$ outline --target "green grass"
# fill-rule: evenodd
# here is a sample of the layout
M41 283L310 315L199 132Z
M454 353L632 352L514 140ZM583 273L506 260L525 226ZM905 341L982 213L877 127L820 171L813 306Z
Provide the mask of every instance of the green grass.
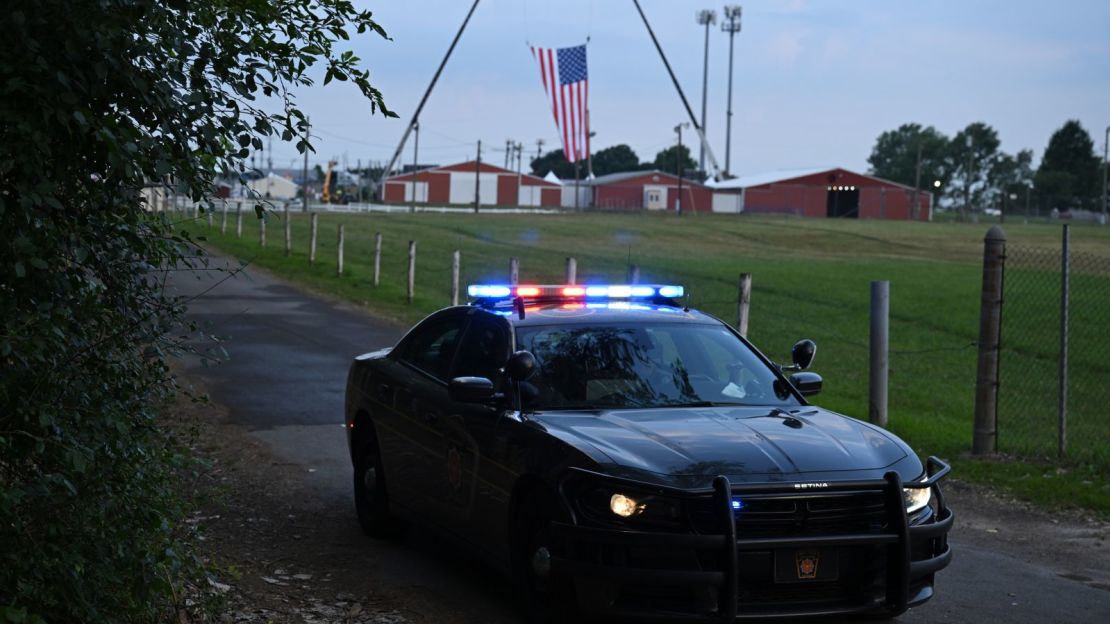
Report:
M1075 460L1059 475L1049 466L966 457L971 438L981 275L982 241L987 225L790 219L767 217L582 214L566 215L387 215L321 214L316 264L307 262L308 217L298 212L291 215L294 250L285 257L281 214L270 215L268 248L259 248L256 218L245 212L243 239L235 238L235 214L229 215L227 236L219 233L220 214L211 232L200 221L193 229L221 250L314 289L361 305L407 324L449 303L450 255L455 248L462 253L462 283L506 280L510 256L520 258L522 282L561 283L565 256L577 257L579 281L624 281L629 261L641 267L641 282L672 282L687 285L692 305L732 322L735 318L738 273L753 273L750 336L773 359L788 360L790 347L798 338L811 337L820 345L815 367L825 378L822 406L866 419L868 400L869 281L891 280L890 428L922 454L936 454L954 462L958 477L997 486L1044 506L1084 508L1110 518L1110 485L1106 464ZM1045 225L1005 224L1011 245L1059 247L1059 228ZM1073 226L1072 248L1110 259L1110 228ZM1080 444L1104 450L1110 435L1106 419L1086 418ZM404 302L408 240L418 241L415 300L411 305ZM383 234L381 287L372 286L373 236ZM336 277L336 232L339 223L346 224L345 274ZM1052 327L1031 314L1025 323L1051 336ZM1073 390L1073 402L1089 413L1080 390ZM1081 361L1092 364L1103 354L1080 354ZM1034 392L1055 392L1030 383Z

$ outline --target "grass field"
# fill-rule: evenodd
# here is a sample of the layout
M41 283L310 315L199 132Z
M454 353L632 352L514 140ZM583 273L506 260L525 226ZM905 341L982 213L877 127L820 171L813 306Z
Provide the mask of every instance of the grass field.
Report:
M786 361L793 341L808 336L820 345L814 368L825 377L825 389L817 402L840 412L866 419L868 403L869 281L891 281L891 318L890 427L923 455L936 454L953 461L959 478L995 485L1045 506L1089 509L1110 518L1110 482L1105 465L1075 460L1060 468L1046 464L967 458L971 437L983 237L988 225L790 219L771 217L636 215L388 215L320 214L316 264L308 264L308 216L292 214L293 252L285 257L281 214L268 215L268 248L259 247L257 219L245 212L243 238L235 237L235 214L229 215L228 235L219 234L220 214L210 231L201 220L188 228L228 253L316 290L354 302L408 324L449 303L450 252L462 251L462 283L507 280L509 257L520 258L521 283L561 283L565 256L577 258L579 282L624 282L629 263L640 266L642 282L682 283L691 294L691 305L733 322L739 272L753 273L750 338L775 360ZM1010 244L1059 247L1058 226L1006 224ZM1110 228L1073 226L1072 249L1110 259ZM1110 445L1110 424L1104 419L1088 419L1089 428L1072 434L1089 444ZM417 240L416 298L410 306L404 301L408 240ZM374 232L383 234L382 279L379 289L371 285ZM345 274L336 277L336 234L339 223L345 224Z

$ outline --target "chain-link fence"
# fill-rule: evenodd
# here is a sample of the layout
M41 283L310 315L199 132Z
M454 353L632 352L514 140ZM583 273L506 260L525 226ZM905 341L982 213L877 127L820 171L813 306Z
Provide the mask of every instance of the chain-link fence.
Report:
M1006 255L998 402L997 449L1002 452L1032 458L1058 459L1110 466L1110 360L1110 259L1074 251L1065 253L1066 245L1056 249L1008 245Z

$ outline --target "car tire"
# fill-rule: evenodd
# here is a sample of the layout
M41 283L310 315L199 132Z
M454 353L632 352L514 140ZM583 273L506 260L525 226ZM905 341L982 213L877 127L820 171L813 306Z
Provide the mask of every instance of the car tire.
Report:
M569 579L550 574L540 575L536 568L543 565L536 561L542 548L550 558L553 548L550 527L551 523L562 518L557 505L550 495L534 492L526 497L519 507L514 529L515 536L514 565L517 579L523 587L522 595L526 602L524 608L530 622L542 623L579 622L583 620L578 612L573 582Z
M365 431L356 442L353 466L353 487L356 512L363 533L369 536L382 539L395 538L403 532L405 526L390 514L388 490L376 435L371 425L367 424Z

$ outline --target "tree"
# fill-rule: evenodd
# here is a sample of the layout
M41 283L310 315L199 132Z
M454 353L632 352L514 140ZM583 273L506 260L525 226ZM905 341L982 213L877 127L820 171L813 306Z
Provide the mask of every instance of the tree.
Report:
M558 149L546 153L542 156L531 161L531 169L533 174L542 177L546 176L548 172L554 171L557 177L564 179L573 179L575 176L575 169L574 164L569 162L566 158L562 149Z
M289 142L304 135L306 121L292 94L322 73L324 82L349 80L367 100L368 109L390 114L357 57L335 46L355 33L385 34L368 11L358 11L346 0L10 0L3 5L6 43L0 50L0 298L0 579L0 621L104 622L177 621L186 581L207 587L179 522L186 511L174 470L182 466L183 449L160 422L161 407L176 389L166 358L184 350L193 327L182 324L185 301L162 291L165 273L193 265L203 249L193 243L188 224L151 211L144 194L155 188L179 188L203 203L222 172L246 173L244 159L271 134ZM312 147L297 139L300 151Z
M639 169L639 158L627 144L619 144L601 150L594 154L592 160L593 171L596 176L600 176L618 172L633 171Z
M960 208L961 213L983 206L990 193L988 175L999 155L998 151L1000 144L996 131L986 123L976 122L969 125L954 136L949 143L947 159L952 187L948 189L948 194Z
M1100 170L1100 161L1094 151L1094 142L1078 120L1069 120L1051 136L1035 176L1035 185L1039 196L1047 197L1054 207L1064 209L1092 207L1100 196L1101 181Z
M986 197L987 204L997 206L1000 210L1005 206L1013 206L1013 202L1024 195L1033 183L1033 173L1032 166L1033 152L1029 150L1021 150L1014 157L1008 154L1000 153L995 159L987 173L988 186Z
M661 171L677 175L680 171L685 177L687 171L697 169L697 163L690 155L690 150L688 146L684 144L680 146L677 144L664 149L657 153L653 162L648 166L643 168L657 169Z
M931 126L923 127L916 123L907 123L894 130L884 132L879 136L868 159L871 175L914 187L917 180L918 149L920 149L921 162L920 189L934 193L938 198L948 188L950 179L949 138ZM934 186L935 181L941 181L941 187Z

